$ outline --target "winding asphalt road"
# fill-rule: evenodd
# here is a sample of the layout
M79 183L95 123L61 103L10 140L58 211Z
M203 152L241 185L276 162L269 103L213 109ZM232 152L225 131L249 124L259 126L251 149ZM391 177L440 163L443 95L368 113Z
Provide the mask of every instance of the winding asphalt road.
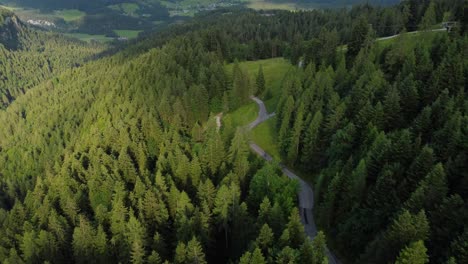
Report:
M248 125L248 130L251 130L263 122L276 115L275 114L275 113L268 114L268 113L264 104L263 101L256 97L253 97L252 95L251 99L255 101L259 107L259 112L256 120L254 121Z
M300 189L298 195L300 215L301 215L301 220L304 226L305 231L308 237L312 239L317 235L317 228L315 223L313 214L314 198L313 188L303 180L286 167L284 164L280 164L283 173L290 178L297 180L300 184ZM256 120L249 124L247 128L249 131L275 115L275 113L268 114L263 101L256 97L251 97L252 100L256 102L259 108L259 112ZM269 162L274 159L259 146L253 142L249 143L251 149L265 160ZM329 264L342 264L331 251L327 248L327 255L329 260ZM391 39L400 35L399 34L391 36L376 39L381 40ZM443 31L446 29L434 29L433 31ZM413 34L419 31L409 32L406 34Z
M317 228L314 219L313 215L314 197L313 189L303 180L295 174L285 166L281 164L281 168L284 174L290 178L297 180L300 184L300 189L298 195L300 215L301 215L301 220L304 226L305 231L308 237L312 240L317 234ZM248 125L248 130L251 130L263 122L267 120L275 115L275 113L269 114L268 113L264 104L263 101L256 97L251 97L251 99L255 101L259 107L259 113L257 119ZM262 148L253 142L249 143L251 149L265 160L268 161L272 161L273 159L269 154L265 152ZM339 260L326 248L329 261L330 264L340 264Z

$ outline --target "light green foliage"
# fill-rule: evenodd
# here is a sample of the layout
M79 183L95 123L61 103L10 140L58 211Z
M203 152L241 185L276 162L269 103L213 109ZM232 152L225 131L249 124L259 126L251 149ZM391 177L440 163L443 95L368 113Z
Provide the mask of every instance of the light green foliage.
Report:
M15 71L29 69L28 86L9 84L1 91L25 86L28 92L20 91L13 102L5 93L2 99L8 107L0 112L0 262L15 263L111 262L138 263L237 262L256 263L325 262L325 237L320 233L313 242L307 240L297 209L298 183L287 178L277 165L265 164L249 152L246 146L247 136L235 130L256 118L257 106L252 103L236 109L239 104L247 103L261 64L264 75L268 110L277 110L277 117L268 126L277 133L281 152L297 169L320 175L320 192L315 192L316 221L329 235L331 249L347 262L391 263L396 261L400 252L420 240L427 244L427 255L436 262L444 262L451 257L462 263L466 252L464 225L468 220L465 207L466 173L466 134L465 65L462 55L466 40L455 32L447 36L440 33L419 43L416 37L385 46L364 41L355 59L347 61L342 50L318 50L316 59L305 68L289 65L286 59L297 62L305 57L305 43L318 35L324 43L334 43L333 28L337 29L339 43L349 43L356 17L365 17L379 36L383 31L381 25L391 24L393 30L399 30L401 21L376 21L388 8L361 8L323 12L274 12L272 16L247 11L201 16L171 28L102 58L84 63L86 48L92 56L103 47L66 41L51 34L22 32L19 43L14 35L1 34L4 47L0 52L4 67L20 65ZM236 78L222 64L236 60L267 58L280 55L286 58L239 63ZM424 8L418 11L411 5L412 20L404 23L417 25ZM75 49L57 48L60 63L56 64L49 48L64 44ZM231 109L223 116L221 129L217 129L214 114ZM30 52L21 62L10 55L16 52ZM63 71L47 71L47 67L58 65ZM401 9L392 7L388 14L399 14ZM37 40L37 45L14 46ZM239 102L232 101L234 92L240 94ZM11 73L2 81L12 82ZM41 60L43 53L49 56L49 61Z
M122 37L130 39L136 38L140 32L143 32L140 30L114 30L115 33L120 37Z
M256 91L257 95L260 95L264 93L266 87L265 86L265 79L263 71L262 65L260 65L257 75L256 82Z
M285 214L289 215L294 206L294 201L291 199L297 191L298 186L298 182L289 180L285 175L279 176L276 171L277 168L271 164L267 164L255 174L250 183L249 194L249 200L253 206L259 204L264 200L264 197L268 197L274 203L278 202Z
M436 19L436 14L435 5L434 1L430 1L430 3L425 12L420 25L420 29L425 30L427 30L431 28L437 22Z
M326 253L326 239L324 233L321 231L319 231L316 236L313 240L311 244L312 255L313 255L311 264L312 263L321 264L327 264L328 262L328 257Z
M54 12L55 15L62 18L67 22L75 21L81 19L85 14L85 13L79 10L75 9L66 9L62 10L58 10Z
M202 248L200 244L197 240L198 239L194 238L188 242L186 250L187 250L187 262L189 263L193 263L206 264L205 255Z
M298 251L288 246L286 246L279 252L276 258L275 263L282 264L290 264L295 263L298 261L299 253Z
M265 93L260 95L265 99L265 103L269 112L274 111L279 98L278 98L281 94L281 84L285 75L293 66L288 63L288 61L283 58L273 58L273 59L239 62L240 67L246 70L246 71L253 80L257 79L260 67L261 67L265 80ZM233 69L233 64L228 64L225 69L229 72Z
M252 140L270 155L277 160L281 159L279 152L278 145L278 138L276 128L277 117L273 117L254 128L250 135Z
M400 254L395 264L424 264L429 262L429 260L427 254L427 250L425 246L424 245L423 241L418 241L411 244L400 252Z
M254 253L248 252L246 252L241 258L239 262L239 264L263 264L267 263L259 248L257 248L252 252Z
M0 74L5 77L0 79L0 109L3 109L18 97L34 86L51 77L83 63L104 50L105 46L96 44L91 45L69 39L60 35L53 33L35 31L29 28L21 22L12 25L18 18L12 14L8 13L7 16L10 22L4 27L9 27L7 37L0 39L0 61L5 62L0 64ZM2 31L2 25L0 25L0 31Z
M260 230L260 232L256 240L256 245L264 252L268 252L268 250L272 244L273 243L274 235L271 229L268 225L269 224L264 224Z

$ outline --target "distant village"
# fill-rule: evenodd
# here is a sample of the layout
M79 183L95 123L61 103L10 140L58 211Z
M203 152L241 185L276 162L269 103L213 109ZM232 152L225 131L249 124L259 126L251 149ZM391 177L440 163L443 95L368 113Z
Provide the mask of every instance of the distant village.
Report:
M216 8L229 7L236 5L238 3L224 2L220 2L218 3L213 3L206 5L199 5L201 4L194 5L180 6L176 6L176 9L171 13L174 15L185 15L192 12L197 13L197 12L208 11L212 11L218 9Z
M27 20L27 23L35 26L46 27L56 27L56 24L52 22L45 20L36 20L31 19Z

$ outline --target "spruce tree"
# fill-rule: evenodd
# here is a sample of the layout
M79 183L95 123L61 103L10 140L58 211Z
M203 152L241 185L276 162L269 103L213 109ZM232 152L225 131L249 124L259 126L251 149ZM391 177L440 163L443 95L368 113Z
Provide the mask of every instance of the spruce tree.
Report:
M414 242L412 243L401 251L395 263L396 264L425 264L429 262L429 260L427 254L427 250L425 246L424 245L423 241L419 240L420 241Z
M265 91L265 79L263 71L263 68L261 64L259 67L259 69L257 74L256 83L257 90L256 93L258 95L262 95Z
M437 21L436 20L436 9L434 1L430 1L430 3L427 8L422 18L421 23L419 27L422 30L429 30L431 26L435 25Z

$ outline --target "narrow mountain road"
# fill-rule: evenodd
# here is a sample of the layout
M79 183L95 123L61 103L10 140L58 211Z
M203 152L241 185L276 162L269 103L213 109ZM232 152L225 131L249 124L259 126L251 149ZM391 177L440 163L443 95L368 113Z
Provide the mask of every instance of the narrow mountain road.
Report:
M258 99L260 98L254 97L252 95L251 99L255 101L259 107L259 113L257 119L248 125L248 130L251 130L263 122L267 120L275 115L275 113L268 114L265 105L262 100Z
M306 233L309 238L313 239L317 234L317 228L314 219L313 212L314 200L314 196L313 189L303 180L295 174L285 166L281 164L281 168L283 173L290 178L297 180L300 184L300 189L298 195L300 216ZM251 130L263 122L276 115L273 113L269 115L264 104L259 98L255 97L250 98L255 101L259 107L259 113L257 119L247 126L249 130ZM253 142L249 143L251 149L265 160L270 162L274 159L259 146ZM327 253L329 261L329 264L340 264L339 260L327 249Z
M384 37L378 38L375 40L380 41L394 38L399 36L401 34L397 34L395 35ZM447 31L447 29L445 28L442 28L438 29L428 30L431 32L443 31ZM422 31L413 31L409 32L404 33L406 34L415 34L420 32Z

